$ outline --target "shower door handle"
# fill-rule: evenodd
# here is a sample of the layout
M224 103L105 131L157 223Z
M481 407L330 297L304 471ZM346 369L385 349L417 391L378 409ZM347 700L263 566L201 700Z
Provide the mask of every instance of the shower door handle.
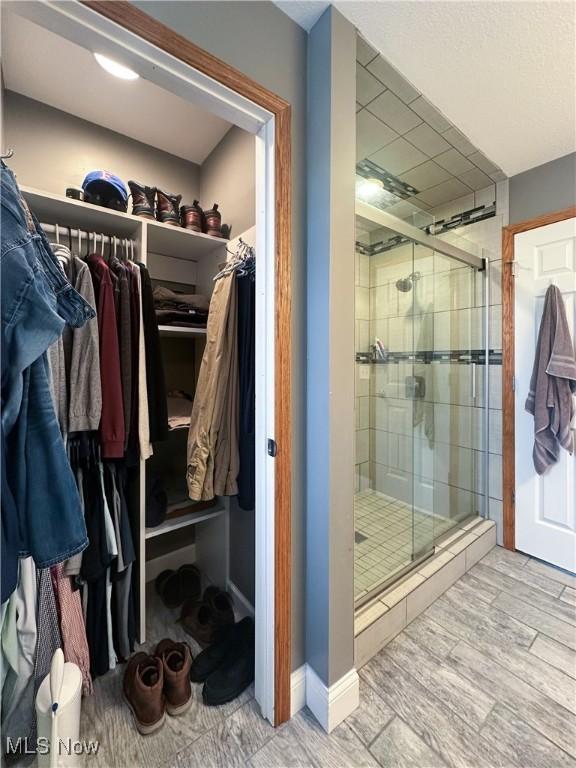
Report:
M476 363L471 363L471 397L474 402L476 399Z

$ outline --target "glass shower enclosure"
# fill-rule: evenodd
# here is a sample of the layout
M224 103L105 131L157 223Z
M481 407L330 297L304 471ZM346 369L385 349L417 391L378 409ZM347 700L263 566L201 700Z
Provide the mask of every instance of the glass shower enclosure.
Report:
M434 552L436 546L476 516L486 516L486 374L487 370L486 281L485 260L428 234L419 228L368 204L357 202L356 285L356 463L355 524L355 601L360 606Z

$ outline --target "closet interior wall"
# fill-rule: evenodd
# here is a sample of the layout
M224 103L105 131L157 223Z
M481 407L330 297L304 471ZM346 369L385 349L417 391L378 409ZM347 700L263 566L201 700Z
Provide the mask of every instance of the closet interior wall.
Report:
M80 187L85 174L94 169L110 170L125 181L132 179L183 196L182 202L189 204L198 198L205 210L217 202L222 213L222 222L231 226L231 239L237 237L255 225L255 137L233 125L200 165L10 90L3 89L3 119L4 145L15 150L10 163L21 187L63 197L67 187ZM226 513L201 523L145 538L145 579L150 582L162 569L200 558L200 562L222 586L234 585L250 604L254 605L255 553L255 531L254 510L241 510L234 498L218 501ZM167 226L147 225L142 219L129 221L128 216L120 231L107 230L105 234L131 236L137 243L136 258L146 263L153 279L177 290L194 288L197 293L212 294L214 276L227 255L225 242L208 244L199 259L195 254L178 253L178 258L170 258L170 245L180 233ZM202 335L183 339L171 334L160 336L167 389L187 389L193 395L204 347ZM170 434L166 442L155 445L155 455L145 463L147 472L153 469L168 477L180 475L179 486L185 496L187 428ZM39 210L39 218L50 223L67 224L53 216L53 221ZM60 228L60 240L67 243L67 230ZM142 471L140 489L144 493L144 475ZM183 456L175 466L173 455ZM181 236L177 250L183 250Z

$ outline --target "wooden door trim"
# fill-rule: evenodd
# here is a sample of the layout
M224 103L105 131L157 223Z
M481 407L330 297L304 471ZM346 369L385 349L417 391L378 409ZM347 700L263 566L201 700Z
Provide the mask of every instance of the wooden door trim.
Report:
M502 382L503 404L503 542L506 549L515 550L515 394L512 387L512 382L515 371L515 329L514 306L515 298L513 268L515 257L515 235L571 218L576 217L576 207L571 207L561 211L545 214L535 218L504 227L502 235L502 303L503 361Z
M292 182L291 177L291 107L289 103L247 76L124 0L81 0L86 6L272 113L275 118L275 288L276 316L275 339L275 437L277 445L275 464L275 619L274 700L275 725L290 719L291 635L291 477L292 448L291 431L291 231Z

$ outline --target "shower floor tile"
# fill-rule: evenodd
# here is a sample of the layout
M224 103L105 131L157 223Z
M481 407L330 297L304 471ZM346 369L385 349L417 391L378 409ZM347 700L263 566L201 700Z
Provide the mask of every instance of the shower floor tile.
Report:
M414 554L423 554L431 548L433 540L454 529L457 521L434 514L413 510L411 506L375 490L367 489L356 494L354 503L355 519L355 599L378 588L380 584L388 580L397 572L410 565Z

